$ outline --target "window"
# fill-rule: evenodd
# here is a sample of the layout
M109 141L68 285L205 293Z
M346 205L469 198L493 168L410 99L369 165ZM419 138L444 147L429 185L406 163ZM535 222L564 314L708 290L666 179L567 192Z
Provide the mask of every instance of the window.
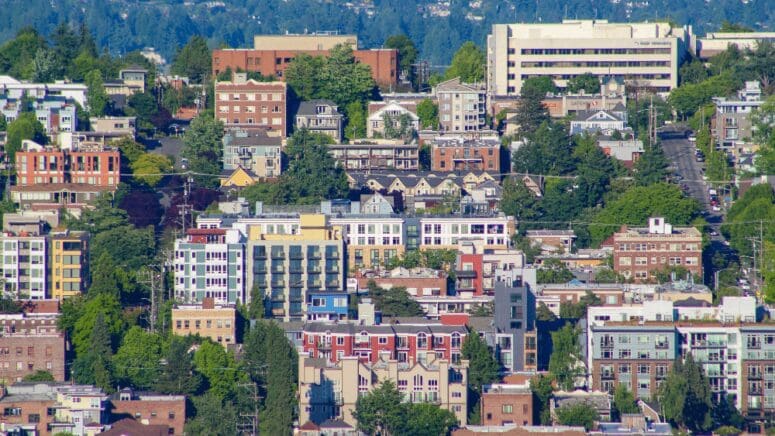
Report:
M502 405L502 413L506 414L510 414L513 413L513 406L510 404L506 404Z

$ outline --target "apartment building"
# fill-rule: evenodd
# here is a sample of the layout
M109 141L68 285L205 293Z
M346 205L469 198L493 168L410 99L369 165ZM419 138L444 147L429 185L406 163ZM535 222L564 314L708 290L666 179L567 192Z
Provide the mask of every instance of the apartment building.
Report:
M448 138L441 136L434 139L431 144L431 170L442 172L477 171L485 171L496 174L500 172L500 141L496 139L478 139Z
M180 336L197 335L208 338L226 347L236 343L236 307L232 305L226 305L216 304L214 298L210 297L204 299L201 304L183 304L173 307L171 314L173 333Z
M25 96L31 99L40 100L47 98L70 100L76 102L82 107L87 107L86 97L88 90L87 85L80 83L64 83L63 81L52 83L30 83L20 81L10 76L4 75L0 77L0 94L6 95L9 99L20 100Z
M3 254L2 258L3 286L4 293L18 299L24 299L41 300L46 298L48 287L47 274L48 246L46 237L37 232L30 234L23 231L17 234L10 232L3 232L2 236Z
M230 172L240 167L253 173L258 178L275 178L280 176L282 172L282 138L278 132L259 128L231 128L226 130L222 139L223 145L223 170Z
M482 386L482 391L480 409L481 425L488 426L529 425L533 424L533 394L530 387L530 382L528 379L524 384L495 384Z
M237 229L188 229L186 236L175 241L174 276L174 292L178 301L189 303L201 303L207 298L213 298L216 304L233 304L246 302L245 249L244 235Z
M455 267L456 287L456 293L462 296L471 297L476 297L484 295L494 295L495 285L499 271L522 271L526 265L524 253L519 250L508 248L485 248L486 241L466 238L459 241L457 249L458 253Z
M0 328L2 333L0 337L0 380L5 385L20 382L26 376L39 371L45 371L51 374L56 381L64 381L67 373L65 362L66 341L64 332L57 327L58 313L37 313L28 309L28 313L0 315Z
M94 435L104 430L107 422L106 409L107 395L99 388L88 385L76 385L53 382L25 383L7 386L5 394L0 400L0 407L3 411L2 419L5 423L5 429L13 429L21 434L47 434L68 433L76 435Z
M137 392L127 387L109 396L111 422L115 422L122 417L129 416L141 424L149 426L159 425L166 426L168 430L165 434L174 435L183 435L186 416L186 397L182 395L167 395L150 392Z
M405 252L408 237L406 220L399 216L391 214L387 215L375 215L356 213L352 214L342 214L331 218L331 224L341 226L345 238L348 257L347 262L348 269L353 270L364 267L376 267L388 265L392 258L403 256Z
M483 130L486 125L486 113L487 109L486 96L486 88L478 84L463 84L458 77L438 84L433 90L438 100L439 122L439 130L449 132L465 132Z
M355 278L357 279L358 289L368 289L369 283L373 281L377 286L388 289L395 287L404 287L408 293L414 297L431 296L447 296L449 275L443 270L435 270L428 268L415 268L409 269L401 267L392 270L378 269L363 269L356 271Z
M65 98L61 96L45 96L28 100L23 100L24 93L12 94L7 91L3 92L0 86L0 112L9 123L17 118L24 111L34 112L36 117L49 135L56 135L61 132L74 132L77 128L76 106L74 100Z
M614 270L628 278L632 278L637 282L644 282L652 280L657 272L671 266L681 266L687 269L691 274L702 276L702 234L695 228L691 227L675 228L660 217L649 218L649 226L645 228L624 228L613 235L613 250Z
M216 81L215 86L215 118L223 123L227 127L259 127L278 132L283 139L287 136L287 85L283 82L259 82L252 79L247 79L246 73L235 73L232 81Z
M576 233L572 230L554 230L543 229L539 230L526 230L526 238L533 244L538 244L541 248L542 252L551 252L570 253L572 250L573 242L576 238Z
M358 41L356 35L342 35L327 33L314 33L310 34L262 35L254 35L254 49L217 49L212 52L212 73L214 77L227 70L257 72L266 77L273 77L284 81L284 72L295 57L301 54L313 56L327 56L330 50L340 44L350 46L356 61L370 67L372 77L378 85L388 87L397 85L399 76L398 51L394 49L358 49Z
M385 102L370 102L368 106L367 131L367 138L381 137L382 138L386 137L386 128L401 129L401 123L403 119L408 125L409 129L416 132L420 130L420 125L419 118L416 113L417 102L411 101L400 101L393 100Z
M487 41L487 79L489 96L519 95L524 81L531 77L550 76L559 88L565 88L571 78L588 73L601 77L612 76L623 79L628 86L635 86L656 92L665 93L678 86L678 69L687 54L692 35L690 27L676 28L666 22L642 23L610 23L606 20L564 20L558 23L494 24Z
M136 135L136 117L129 117L125 116L121 117L117 116L110 116L108 117L93 117L89 118L89 122L91 131L103 133L110 135L115 135L121 137L127 137L135 139Z
M333 158L339 162L345 170L386 170L415 171L419 169L419 148L417 144L407 144L399 140L381 140L377 143L356 142L349 144L333 144L328 146L329 152Z
M741 52L747 49L755 50L760 43L765 42L775 42L775 32L708 32L705 37L696 38L696 54L701 60L706 60L726 50L732 46L737 47Z
M754 130L751 116L754 111L761 107L764 102L759 81L747 81L743 89L738 91L737 98L729 99L722 97L714 97L713 102L716 108L712 132L717 146L723 149L732 151L737 154L750 150L743 150L753 143Z
M22 144L22 148L15 155L15 165L17 174L16 185L22 187L41 185L74 184L86 184L106 190L115 190L120 182L120 153L118 149L99 145L93 145L81 144L75 148L67 149L54 146L44 146L26 139Z
M460 241L481 241L483 250L505 250L511 247L511 238L515 230L515 221L514 217L501 214L467 215L463 220L460 216L424 216L419 219L420 248L431 249L445 248L458 249Z
M52 231L49 236L50 254L49 258L51 262L49 270L50 282L49 286L51 298L59 300L70 297L80 295L88 289L90 277L89 264L89 246L90 236L88 232L80 231L70 231L66 229Z
M538 354L537 331L535 325L535 296L529 288L518 282L496 281L494 295L494 329L493 334L497 352L497 357L505 372L509 373L521 371L537 371Z
M343 139L344 116L339 112L338 107L332 100L312 100L310 101L302 101L299 105L295 119L295 129L300 129L304 128L310 130L311 132L325 134L331 137L335 143L341 143Z
M328 217L322 214L301 214L287 222L288 227L273 223L269 218L262 224L249 226L249 236L247 244L248 289L255 287L265 291L267 297L270 301L272 316L289 321L302 320L307 312L307 291L343 291L345 284L345 247L341 227L330 225Z
M465 426L467 421L467 402L468 360L454 364L445 359L433 355L424 363L415 362L403 363L385 356L380 357L375 363L365 363L354 357L346 357L334 364L301 352L299 359L299 422L319 424L330 419L340 419L354 428L357 424L353 415L358 398L375 388L386 379L394 382L406 402L422 403L426 402L434 404L453 413L461 426Z
M377 363L381 356L385 354L401 363L414 362L427 363L431 356L459 363L462 344L468 332L466 327L456 322L446 324L443 318L440 322L424 320L420 323L409 320L400 323L376 325L358 325L346 323L335 324L323 323L307 323L303 329L303 351L309 353L311 357L320 358L336 363L347 357L355 356L364 362Z

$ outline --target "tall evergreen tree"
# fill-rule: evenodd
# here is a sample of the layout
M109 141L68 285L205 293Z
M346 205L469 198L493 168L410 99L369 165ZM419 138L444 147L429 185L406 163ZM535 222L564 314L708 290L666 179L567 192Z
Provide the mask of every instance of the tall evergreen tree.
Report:
M529 136L537 130L541 124L550 120L549 112L543 102L546 94L539 89L529 88L522 92L517 104L517 110L514 119L518 127L520 136L525 137Z
M655 144L651 146L647 146L643 154L634 165L635 179L638 186L646 186L665 181L667 174L668 161L663 152L661 145Z
M93 384L101 388L107 392L111 392L114 388L113 381L111 358L113 354L110 332L103 313L98 313L96 317L90 337L89 344L89 348L87 352L79 354L74 365L74 375L76 380L80 383L89 384Z
M165 365L155 385L155 389L163 393L192 395L198 393L202 385L202 376L195 370L192 356L188 349L190 345L186 339L173 336L168 347L168 351L164 357Z
M676 360L667 377L660 386L658 398L663 416L675 426L695 432L707 431L712 427L713 423L711 414L712 406L710 385L700 365L694 361L692 355L688 354L684 361Z
M561 389L570 391L574 389L577 378L583 376L584 371L579 360L580 355L579 330L570 323L566 323L565 326L557 331L551 333L552 339L552 351L549 362L549 371L557 380L557 382Z
M469 397L468 405L469 407L469 423L475 424L480 421L479 410L479 402L481 395L483 385L490 384L498 380L500 365L493 355L493 353L485 342L476 331L471 330L463 342L461 350L462 358L469 361L468 377Z

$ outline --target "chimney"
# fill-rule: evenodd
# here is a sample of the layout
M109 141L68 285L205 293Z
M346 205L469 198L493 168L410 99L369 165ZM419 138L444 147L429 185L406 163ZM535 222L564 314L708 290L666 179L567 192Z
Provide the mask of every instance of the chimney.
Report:
M214 298L210 297L207 297L203 299L202 304L202 308L205 309L214 309L215 305Z
M246 83L247 81L247 73L245 72L237 72L233 73L233 83L239 84Z

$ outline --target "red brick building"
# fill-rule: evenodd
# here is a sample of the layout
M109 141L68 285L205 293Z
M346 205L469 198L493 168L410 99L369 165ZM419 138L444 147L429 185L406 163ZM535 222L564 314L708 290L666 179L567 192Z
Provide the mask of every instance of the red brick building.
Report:
M528 380L525 384L503 384L485 385L482 390L481 403L481 424L487 426L500 426L512 424L519 425L531 425L533 422L533 397Z
M111 421L117 421L129 417L144 425L162 425L169 428L168 434L182 435L186 417L186 398L182 395L169 395L150 393L145 392L141 393L134 392L130 389L123 389L110 398L111 408L110 412L112 417Z
M120 153L118 149L95 144L91 145L82 144L70 149L51 146L43 146L31 141L24 141L21 150L16 153L15 160L17 176L16 185L20 187L53 184L86 184L96 187L113 190L120 184Z
M479 171L500 172L500 144L498 140L471 140L460 138L436 138L431 144L431 170L442 172L465 171Z
M286 84L282 82L258 82L252 79L248 80L244 73L236 73L233 80L229 82L215 82L215 117L229 127L249 127L262 128L279 132L284 139L287 133L287 99Z
M57 324L58 314L8 314L0 316L0 328L3 332L0 336L0 381L4 384L9 384L20 381L26 376L37 371L46 371L52 374L56 381L64 381L66 372L65 363L65 334L58 329Z
M311 323L304 326L303 333L303 351L310 353L310 357L323 358L335 363L344 357L357 356L364 362L377 363L381 354L387 354L390 359L395 359L401 362L425 362L429 354L435 354L437 358L458 362L461 357L460 349L468 331L464 325L424 324L399 324L362 326L350 324L333 324Z
M213 53L212 71L214 77L230 68L233 71L259 72L262 76L273 76L279 80L284 80L284 72L293 58L301 54L307 54L313 56L328 56L328 50L300 50L296 49L282 50L248 49L215 49ZM380 86L387 87L398 84L398 74L399 70L397 49L375 49L373 50L352 50L356 61L369 66L374 80Z
M658 217L649 219L649 228L630 228L624 227L618 232L613 235L613 250L614 270L627 278L633 278L637 282L644 282L653 281L657 272L673 266L679 266L685 268L694 275L702 276L702 234L694 227L676 228L665 222L664 218Z
M378 286L388 289L395 287L405 287L408 293L413 296L446 296L448 288L448 274L442 270L434 270L426 268L417 268L411 269L397 268L391 271L369 270L361 270L356 272L356 277L358 284L358 289L368 289L368 283L373 280Z

